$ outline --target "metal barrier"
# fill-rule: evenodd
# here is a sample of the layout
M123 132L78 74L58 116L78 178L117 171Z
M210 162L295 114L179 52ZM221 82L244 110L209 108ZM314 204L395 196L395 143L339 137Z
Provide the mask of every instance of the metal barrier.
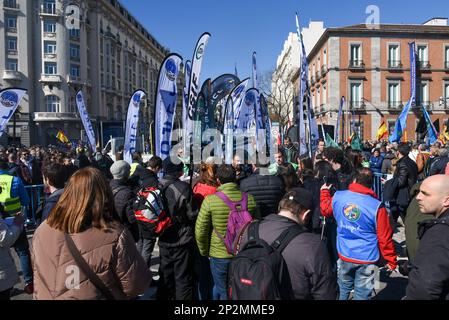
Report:
M374 173L374 177L373 190L377 195L382 202L383 200L383 194L384 186L382 183L382 179L385 179L387 175L386 174L378 173Z
M30 220L31 218L33 222L36 222L36 212L44 198L44 185L29 185L24 187L27 190L30 201L30 204L28 208L28 217Z

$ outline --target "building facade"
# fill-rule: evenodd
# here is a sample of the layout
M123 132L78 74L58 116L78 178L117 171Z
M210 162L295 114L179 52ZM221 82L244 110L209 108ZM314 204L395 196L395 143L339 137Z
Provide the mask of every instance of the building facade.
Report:
M375 139L378 128L384 120L387 124L391 134L394 129L396 120L405 105L410 99L411 92L410 81L410 57L409 42L415 42L417 53L417 100L408 118L405 137L410 140L418 140L422 138L415 132L422 113L420 109L422 105L426 107L433 121L439 119L440 127L449 117L449 27L445 18L435 18L421 25L378 25L375 29L363 24L339 28L328 28L308 56L309 66L309 84L311 88L312 100L315 112L325 124L336 125L338 110L342 95L346 98L345 112L363 139ZM341 125L340 137L348 138L350 125L346 125L345 133ZM293 80L296 85L299 81L297 71Z
M76 1L54 0L4 0L1 4L0 19L4 22L0 27L0 55L0 88L20 87L28 90L28 94L20 106L20 115L16 116L16 134L24 145L55 143L58 130L62 129L70 139L83 139L85 134L77 109L75 98L76 92L82 88L89 115L97 133L97 139L102 142L123 132L129 100L135 90L142 89L147 93L146 99L142 102L140 118L140 133L148 137L153 113L158 71L161 64L168 51L116 0L100 1L86 0ZM2 144L10 142L14 125L12 121L8 125L8 136L2 135Z

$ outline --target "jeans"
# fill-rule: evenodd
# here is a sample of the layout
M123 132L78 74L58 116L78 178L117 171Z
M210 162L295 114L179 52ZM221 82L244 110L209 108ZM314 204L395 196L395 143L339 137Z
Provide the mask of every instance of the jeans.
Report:
M214 258L210 257L210 265L214 283L213 292L213 300L227 300L227 279L228 269L231 259L226 259Z
M149 270L151 266L151 259L153 250L155 245L156 239L148 239L140 238L138 242L137 243L137 248L140 253L144 259L145 262L148 268Z
M33 280L33 272L31 264L31 258L27 236L25 230L22 231L19 237L16 241L13 246L19 258L20 263L25 284L31 283Z
M356 264L343 261L339 258L338 263L338 283L340 291L340 295L339 300L348 300L351 290L354 290L354 300L369 300L371 297L373 292L375 279L375 270L376 266L373 264L363 265L365 264Z

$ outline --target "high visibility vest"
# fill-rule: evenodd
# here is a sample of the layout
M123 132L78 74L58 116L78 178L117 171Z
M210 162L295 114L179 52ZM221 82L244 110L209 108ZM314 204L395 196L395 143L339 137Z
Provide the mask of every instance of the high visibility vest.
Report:
M136 170L139 164L140 163L132 163L131 166L130 172L130 176L133 175L133 174Z
M20 212L21 208L20 197L12 197L11 194L13 179L15 177L5 174L2 175L0 175L0 202L3 206L6 214L9 215Z

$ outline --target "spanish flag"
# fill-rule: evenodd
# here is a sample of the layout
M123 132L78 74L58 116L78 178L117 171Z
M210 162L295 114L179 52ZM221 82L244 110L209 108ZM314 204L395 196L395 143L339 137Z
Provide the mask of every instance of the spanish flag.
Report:
M69 141L67 137L63 132L62 130L59 130L57 136L55 137L63 143L68 143Z
M387 139L388 135L388 129L386 124L385 121L383 121L378 130L377 135L377 140L379 141L383 139Z
M443 128L440 133L439 138L440 141L444 144L449 141L449 133L447 132L447 128L448 129L446 124L444 124Z

